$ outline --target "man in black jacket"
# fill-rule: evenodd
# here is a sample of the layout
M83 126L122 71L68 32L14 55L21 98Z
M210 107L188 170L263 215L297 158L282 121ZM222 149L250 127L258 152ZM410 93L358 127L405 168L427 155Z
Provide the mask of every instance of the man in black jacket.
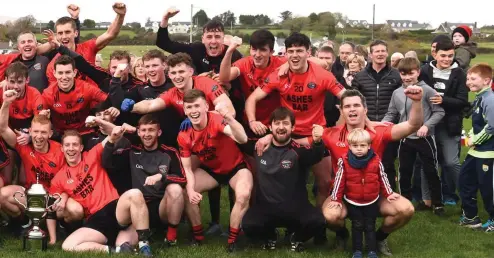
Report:
M370 44L370 56L372 60L365 69L355 75L352 85L353 88L359 90L366 99L368 111L366 116L372 121L382 121L387 111L394 91L401 86L402 82L399 72L387 63L388 51L386 42L380 40L376 40ZM397 156L398 142L390 142L387 147L382 158L384 167L390 181L391 186L395 191L396 187L396 171L394 163Z
M437 91L437 95L431 99L431 102L442 106L445 111L445 115L441 123L436 126L435 134L439 159L442 169L443 182L448 185L449 193L443 193L445 202L458 201L458 197L455 193L460 170L459 154L460 148L459 146L461 137L463 117L463 110L468 107L468 90L466 86L466 76L464 72L454 60L454 44L449 40L445 41L439 41L436 45L436 51L435 60L422 67L420 74L419 80L423 80L427 84L432 86ZM428 199L424 196L423 199Z
M354 53L355 45L349 42L345 42L339 47L339 51L338 56L334 62L332 66L331 71L341 85L342 84L345 88L348 88L352 85L347 85L346 81L344 78L345 72L346 62L349 56Z

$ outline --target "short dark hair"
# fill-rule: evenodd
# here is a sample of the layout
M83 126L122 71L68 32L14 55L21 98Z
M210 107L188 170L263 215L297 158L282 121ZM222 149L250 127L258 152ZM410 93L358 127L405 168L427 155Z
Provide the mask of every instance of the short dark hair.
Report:
M250 38L250 46L256 49L259 49L267 45L268 45L271 52L274 48L275 37L274 36L269 30L264 29L260 29L253 32Z
M206 100L206 97L204 92L200 90L196 89L191 89L184 94L183 101L185 103L191 103L195 101L199 98L204 98L202 99Z
M417 58L413 57L408 57L401 59L397 67L400 73L409 74L414 70L416 70L420 71L421 66L420 62Z
M129 52L124 50L116 50L112 52L110 56L110 60L121 60L126 59L129 64L131 59L129 53Z
M329 46L325 46L321 47L318 51L318 52L329 53L333 54L334 57L336 55L334 51L334 49Z
M66 130L63 135L61 139L61 142L63 146L64 139L67 137L71 136L75 136L79 138L79 143L82 144L83 144L82 140L82 136L80 134L77 130Z
M67 55L63 55L59 57L55 60L54 67L55 71L57 69L57 65L72 65L72 67L73 71L76 67L75 68L75 63L74 59Z
M161 51L157 49L152 49L154 50L150 50L144 54L142 58L143 62L146 61L148 61L152 59L157 58L161 60L162 62L166 62L166 58L167 59L164 53Z
M289 109L285 107L278 107L270 114L270 118L269 122L271 125L274 121L278 121L283 120L287 118L289 118L292 125L293 127L295 124L295 117L293 112Z
M373 47L380 45L382 45L386 47L386 50L388 50L388 45L385 41L381 40L377 40L373 41L370 45L370 50L371 54L373 51Z
M64 25L70 23L72 28L72 29L76 30L76 25L75 21L71 17L65 16L58 19L55 24L55 28L59 25Z
M344 45L348 45L351 46L352 50L352 52L355 51L355 47L356 47L354 43L347 41L343 42L340 46L340 47Z
M456 48L451 40L442 40L438 42L437 41L436 48L436 53L440 51L448 51L453 50Z
M160 122L158 118L155 115L151 114L146 114L139 119L138 123L138 127L140 127L142 125L157 125L159 130L160 126Z
M188 54L180 52L181 53L178 53L168 56L167 61L168 66L170 67L174 67L182 63L190 67L194 66L193 65L191 57Z
M367 108L366 100L365 98L360 91L351 89L349 90L345 90L345 91L342 95L340 99L341 107L342 109L343 105L344 99L350 97L356 97L354 96L360 97L361 100L364 107L365 108Z
M309 37L308 37L304 34L297 32L293 32L285 41L285 48L287 49L291 47L299 47L303 46L304 47L308 50L310 48L311 44Z
M203 33L210 32L224 32L224 28L223 24L219 21L215 19L208 21L203 27Z
M14 75L15 79L22 78L27 78L28 76L28 69L22 62L18 61L17 62L11 63L8 67L5 72L5 78L7 78Z

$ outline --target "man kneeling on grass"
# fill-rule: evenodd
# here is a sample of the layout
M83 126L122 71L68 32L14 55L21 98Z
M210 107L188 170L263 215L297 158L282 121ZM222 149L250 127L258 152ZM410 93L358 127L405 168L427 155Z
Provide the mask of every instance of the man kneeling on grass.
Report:
M114 250L109 245L114 242L118 245L127 242L135 244L131 236L137 231L139 243L139 251L142 255L151 256L151 251L148 241L150 235L148 210L142 192L137 189L132 189L119 196L102 165L102 153L106 142L114 143L126 130L125 126L116 126L110 136L87 152L83 152L82 138L78 132L73 130L66 130L62 138L62 150L64 154L66 163L52 180L50 193L60 193L62 197L61 204L69 197L80 203L83 207L86 218L85 224L66 238L61 248L66 251L92 251L111 252Z

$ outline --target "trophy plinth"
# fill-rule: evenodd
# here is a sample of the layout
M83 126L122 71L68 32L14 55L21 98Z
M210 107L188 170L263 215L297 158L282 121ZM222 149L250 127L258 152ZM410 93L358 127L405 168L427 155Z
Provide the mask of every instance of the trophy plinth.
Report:
M20 191L15 192L13 198L25 209L25 213L32 221L33 225L27 232L23 238L23 250L27 251L34 250L40 250L45 251L47 248L47 235L39 226L40 222L45 216L48 209L62 200L60 194L54 194L53 197L58 197L52 205L49 205L49 200L50 196L44 188L42 184L36 183L31 186L25 193ZM26 204L23 203L16 198L17 194L21 197L26 197Z

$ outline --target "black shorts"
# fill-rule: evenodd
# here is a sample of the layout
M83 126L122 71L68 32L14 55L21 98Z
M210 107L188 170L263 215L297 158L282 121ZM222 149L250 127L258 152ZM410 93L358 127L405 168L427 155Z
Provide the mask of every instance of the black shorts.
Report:
M311 136L305 136L294 134L292 132L291 138L296 140L298 139L307 138ZM330 153L327 148L325 148L324 153L324 157L329 157L330 155Z
M87 219L83 227L90 228L95 230L103 234L108 240L108 245L113 245L120 231L126 229L129 225L124 226L119 224L116 215L116 211L117 207L118 199L109 203L97 212Z
M202 166L201 165L201 169L202 169L208 173L213 179L217 181L220 186L223 185L229 185L229 181L237 174L239 170L248 168L247 163L243 162L238 165L231 170L229 174L218 174L214 172L210 169L206 167Z
M163 229L167 226L166 223L162 222L162 221L159 215L159 209L161 201L161 199L156 198L146 199L146 204L148 209L149 219L149 224L150 228L158 228Z
M7 145L4 141L3 143L3 139L1 140L0 141L0 169L6 166L10 163L9 155L6 147Z

